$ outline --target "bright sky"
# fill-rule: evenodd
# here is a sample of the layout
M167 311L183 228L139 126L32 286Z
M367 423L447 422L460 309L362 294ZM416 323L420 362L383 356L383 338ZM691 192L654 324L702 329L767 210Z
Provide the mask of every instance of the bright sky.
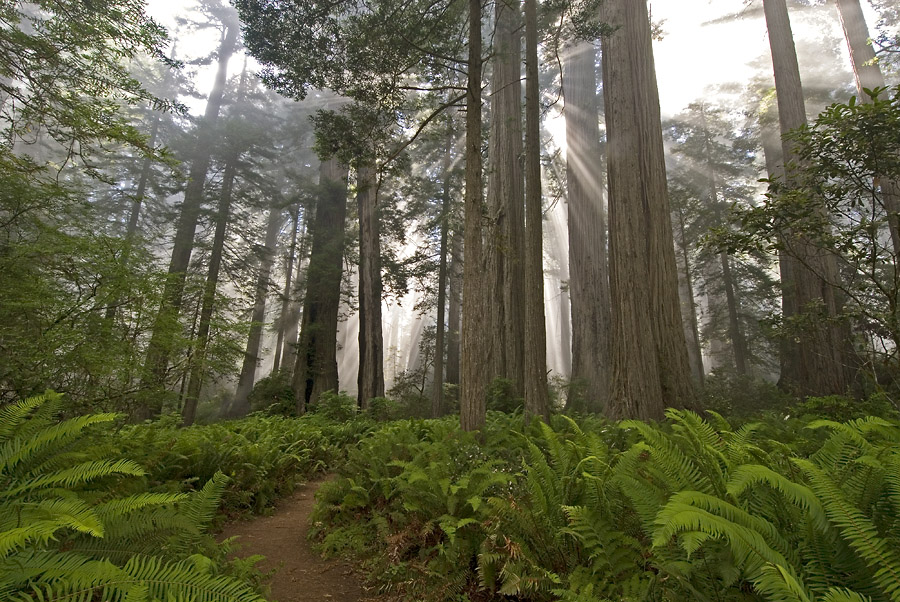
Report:
M664 118L678 113L689 103L703 96L710 86L727 82L744 83L759 71L752 63L769 65L767 40L762 12L762 0L656 0L651 2L652 19L663 24L664 39L655 43L654 49L662 110ZM187 0L176 3L169 0L149 0L148 12L169 29L177 39L179 59L187 60L208 54L218 44L218 36L213 29L178 34L175 18L189 14L196 6L196 0ZM827 2L832 18L824 14L824 22L831 25L832 31L823 37L820 26L810 27L811 11L792 10L792 21L796 38L809 40L833 48L842 35L833 2ZM202 95L211 87L215 67L196 68L195 85ZM850 78L849 59L845 56L844 73L834 73L835 79ZM202 112L203 100L187 101L192 111ZM863 2L871 28L876 19L867 2ZM241 69L242 60L233 60L230 68L232 76ZM822 10L816 13L819 25L823 22ZM801 61L801 72L808 71Z

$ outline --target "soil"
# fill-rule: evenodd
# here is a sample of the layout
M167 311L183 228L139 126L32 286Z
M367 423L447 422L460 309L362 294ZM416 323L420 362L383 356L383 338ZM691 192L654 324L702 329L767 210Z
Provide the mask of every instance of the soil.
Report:
M279 502L272 515L227 525L220 536L221 539L238 536L239 549L236 555L242 557L260 554L267 558L256 566L264 572L275 571L269 582L271 590L269 601L278 602L375 602L377 598L368 596L359 578L348 563L336 560L326 560L313 551L307 538L309 517L314 505L314 494L323 480L311 482L299 487L292 496Z

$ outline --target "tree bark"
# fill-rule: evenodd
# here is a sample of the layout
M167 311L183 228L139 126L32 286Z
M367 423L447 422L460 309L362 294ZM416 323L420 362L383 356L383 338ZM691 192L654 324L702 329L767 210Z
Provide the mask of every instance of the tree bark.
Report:
M451 236L450 248L449 285L449 298L447 322L447 345L446 382L455 385L460 385L460 330L463 269L462 250L463 242L461 229L455 228Z
M154 324L145 362L141 388L153 390L164 388L171 350L171 338L180 315L186 276L194 243L194 237L204 197L203 193L210 164L216 125L223 102L228 63L235 50L239 31L239 23L229 23L223 34L218 53L218 67L213 87L209 95L203 119L197 128L197 141L174 239L171 259L160 308ZM142 411L144 419L157 415L161 408L160 401Z
M463 289L463 307L461 341L461 379L460 412L461 428L466 431L481 430L485 423L485 393L487 373L486 369L492 350L492 341L485 335L488 322L485 288L482 240L485 215L482 190L482 157L481 153L482 125L481 73L482 69L481 0L468 0L469 22L468 74L466 112L465 227Z
M661 419L665 406L682 406L691 399L692 393L689 364L678 299L674 249L668 200L659 104L651 42L650 22L645 0L608 0L606 7L609 12L605 21L618 28L615 32L602 38L605 105L608 141L608 169L610 204L610 275L613 333L613 387L607 413L612 418Z
M521 20L517 0L498 0L495 4L495 25L490 123L488 205L493 227L487 249L489 270L494 298L490 306L493 338L496 342L492 363L492 376L511 380L517 394L524 392L524 307L525 287L523 258L524 254L524 205L522 151Z
M317 402L320 395L329 390L338 391L338 377L336 357L336 342L343 260L343 252L347 197L347 167L341 164L333 157L322 161L320 168L320 190L317 202L312 245L307 273L307 284L295 366L292 380L298 415L304 413L308 404Z
M359 301L359 336L358 404L361 409L367 409L371 398L384 397L384 368L383 357L381 252L376 173L371 165L363 162L357 169L358 192L357 197L360 228Z
M849 353L852 349L847 328L835 320L840 314L840 301L836 285L840 282L835 254L808 242L805 238L786 233L784 237L785 252L795 259L791 264L790 273L799 313L813 312L813 324L799 337L797 369L796 374L782 376L782 380L797 393L803 395L844 394L850 386ZM785 168L785 184L790 187L795 177L795 171L801 168L793 143L783 137L785 133L807 124L800 74L785 0L764 0L764 10L768 30L773 63Z
M600 141L594 47L588 42L579 42L568 51L563 62L563 92L564 96L567 151L566 175L567 187L569 247L569 295L571 303L572 343L572 372L573 392L584 396L586 408L599 411L608 398L611 370L610 342L611 338L609 272L607 249L607 227L604 209L602 170L603 157Z
M525 211L526 215L525 266L525 417L538 417L549 423L550 417L550 405L547 378L546 326L544 308L543 257L542 239L543 233L540 146L540 102L539 95L537 11L536 0L524 0L526 73L525 94L526 123L525 132Z

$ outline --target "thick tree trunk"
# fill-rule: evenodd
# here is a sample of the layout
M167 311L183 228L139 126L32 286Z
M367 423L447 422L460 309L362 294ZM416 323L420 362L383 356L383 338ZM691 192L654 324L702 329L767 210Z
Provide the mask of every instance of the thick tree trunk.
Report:
M437 311L433 378L431 399L432 403L431 414L434 419L443 415L443 398L445 358L446 304L448 272L448 262L449 222L451 198L450 185L451 155L453 140L453 124L451 120L448 124L447 141L444 156L443 172L444 176L440 225L440 253L438 277Z
M618 28L613 34L602 38L603 50L604 93L608 139L608 168L610 203L610 274L613 332L613 387L607 414L613 418L661 419L665 406L682 406L692 398L690 370L678 299L674 249L668 200L658 95L652 51L649 15L645 0L607 0L607 22Z
M202 301L197 338L194 346L195 350L182 415L183 426L190 426L194 421L206 366L206 356L219 274L221 267L226 231L230 217L234 183L238 157L234 153L227 161L224 172L218 213L216 217L216 225Z
M543 258L542 239L543 233L540 146L540 101L539 96L537 11L536 0L524 0L526 73L525 96L526 121L525 134L525 212L526 224L525 259L525 417L539 417L547 423L550 419L550 407L547 376L546 326L544 308Z
M204 197L203 193L210 164L215 128L223 101L228 63L235 50L240 25L235 23L228 25L223 35L218 52L218 67L213 87L209 95L203 119L197 130L197 141L174 239L172 254L160 309L154 324L145 362L142 388L154 390L164 388L171 350L171 339L178 323L183 297L186 275L192 253L195 233ZM141 412L144 418L157 415L161 409L157 403Z
M845 393L850 385L850 353L852 348L847 327L834 321L840 315L840 301L836 286L840 279L835 255L827 250L817 247L804 238L787 233L784 237L785 252L793 258L790 273L792 280L787 286L794 288L799 314L812 310L818 314L811 322L816 322L799 337L797 372L791 375L782 374L782 381L797 393L804 395L824 395ZM793 143L783 137L785 133L806 124L806 115L798 64L785 0L763 0L773 62L782 138L782 149L785 162L785 183L790 186L795 176L792 170L800 168Z
M496 342L491 376L509 379L518 395L524 391L524 302L525 292L524 269L524 206L522 152L521 20L517 0L498 0L495 4L495 23L490 130L488 202L493 228L487 248L489 270L494 298L491 304L492 337Z
M872 90L885 87L885 81L879 65L876 61L874 49L870 41L869 32L859 0L836 0L842 26L849 49L855 77L859 100L865 103L871 102L869 95L865 93L865 89ZM895 262L900 261L900 220L897 215L900 210L900 185L895 181L881 178L882 197L887 216Z
M357 168L358 192L357 196L360 225L359 306L359 336L358 404L361 409L367 409L371 398L384 397L384 368L383 357L381 252L376 173L372 166L364 164Z
M492 341L485 335L488 322L482 239L485 214L482 190L482 158L481 154L482 122L481 73L482 69L481 0L468 0L469 20L468 78L467 89L466 118L465 245L464 250L465 258L463 280L463 307L461 341L461 375L460 412L461 428L466 431L480 430L485 424L485 394L488 362L492 351Z
M569 248L569 294L571 302L572 342L572 372L573 392L583 395L588 409L599 411L608 398L611 369L610 342L611 337L609 275L607 251L607 227L604 210L602 171L603 158L600 143L594 45L581 41L567 52L563 65L563 90L565 101L567 156L566 172L567 184Z
M291 221L292 227L291 238L285 270L285 279L275 348L272 374L277 373L281 367L282 350L285 344L285 335L288 328L289 316L288 316L291 304L293 270L296 257L297 241L297 232L299 224L300 208L299 203L292 213Z
M678 274L679 298L685 336L688 349L688 356L690 369L696 384L702 387L705 379L705 372L703 362L695 296L693 286L693 276L690 266L690 260L687 246L683 211L677 211L679 238L676 259Z
M449 298L447 322L447 345L446 382L455 385L460 385L460 329L463 274L462 248L463 244L462 233L460 229L455 229L451 237L450 248L449 285Z
M233 400L225 414L230 418L246 416L250 411L249 396L254 386L256 370L260 359L260 351L266 308L266 301L270 285L270 278L279 232L284 222L281 210L273 207L270 211L267 224L264 247L260 260L249 334L238 383Z
M307 273L307 283L295 367L292 379L298 415L304 413L308 403L316 403L322 393L331 390L338 391L338 377L336 357L336 342L343 261L343 252L347 197L347 167L339 164L334 157L322 161L320 168L320 190L317 202L312 245Z

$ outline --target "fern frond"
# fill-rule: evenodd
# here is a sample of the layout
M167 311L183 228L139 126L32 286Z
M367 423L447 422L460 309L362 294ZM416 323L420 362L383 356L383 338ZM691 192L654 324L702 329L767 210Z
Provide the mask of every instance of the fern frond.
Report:
M892 602L900 602L900 556L888 540L880 536L872 521L849 502L838 484L824 471L809 460L796 459L792 460L808 475L812 489L821 500L830 521L838 528L846 542L866 561L873 572L873 580Z
M806 486L795 483L784 476L765 466L757 465L742 465L733 472L727 486L728 493L736 498L740 497L753 485L763 483L776 490L786 497L789 502L801 508L808 513L817 528L824 531L827 527L827 519L824 509L813 491Z

